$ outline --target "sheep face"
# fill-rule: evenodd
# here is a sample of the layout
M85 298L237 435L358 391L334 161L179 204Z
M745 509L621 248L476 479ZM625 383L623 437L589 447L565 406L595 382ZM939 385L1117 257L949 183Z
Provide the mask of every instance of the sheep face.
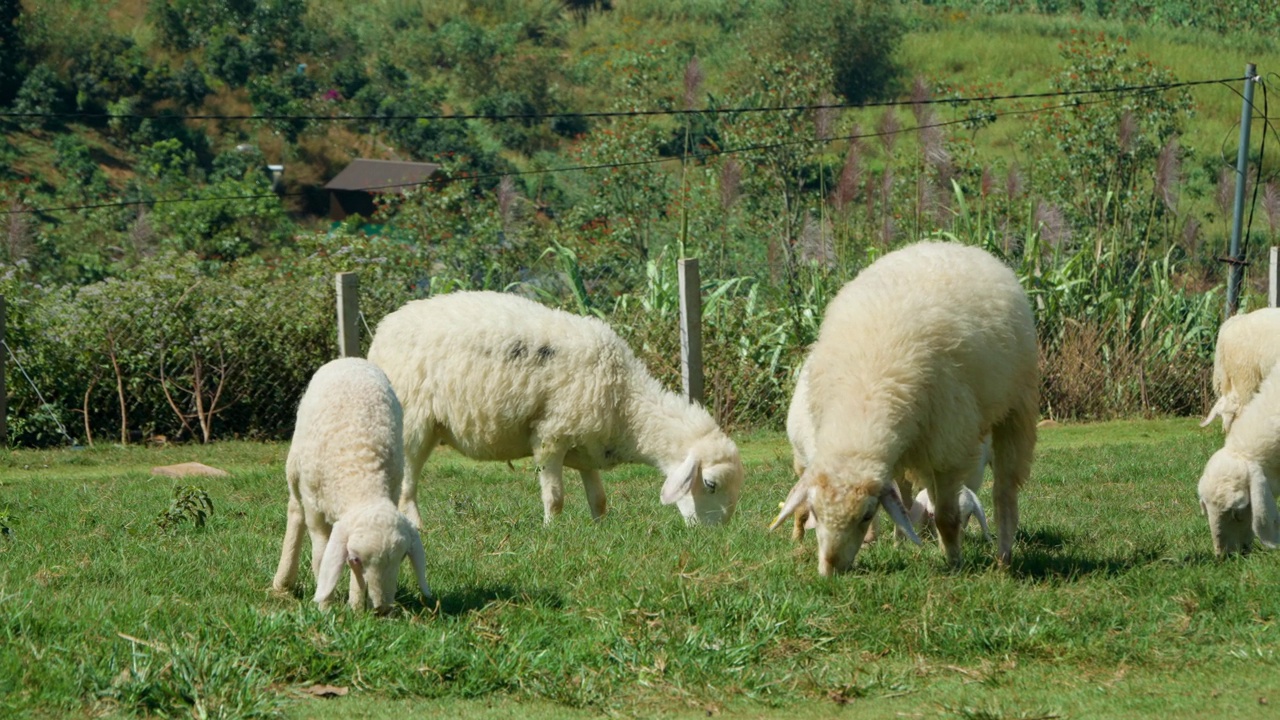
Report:
M353 608L362 608L366 596L371 608L380 615L392 610L398 585L399 566L407 554L411 557L423 596L430 597L424 574L425 557L419 536L405 516L390 506L366 510L337 523L333 526L317 580L316 602L326 605L334 593L343 564L349 568L360 590L360 595L348 599Z
M859 551L868 526L873 521L880 504L880 489L876 483L834 484L826 473L819 473L814 476L809 492L809 502L816 527L819 555L819 573L824 576L847 571L852 567Z
M1249 552L1255 534L1265 546L1272 547L1277 543L1277 526L1280 522L1276 514L1276 504L1261 466L1239 457L1224 448L1215 453L1208 462L1199 482L1198 491L1201 508L1208 521L1215 552L1219 556Z
M663 504L675 504L688 525L714 525L728 522L735 512L744 477L744 471L736 446L730 441L724 446L710 451L696 446L681 465L669 474L662 490Z

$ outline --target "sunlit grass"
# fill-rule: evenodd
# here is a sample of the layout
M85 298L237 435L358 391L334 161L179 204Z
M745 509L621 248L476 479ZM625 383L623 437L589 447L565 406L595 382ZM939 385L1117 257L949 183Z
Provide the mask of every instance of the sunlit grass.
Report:
M879 543L860 555L858 571L830 581L817 577L812 537L802 546L763 530L792 481L789 452L781 435L757 432L742 441L750 478L738 515L728 528L689 528L658 502L659 476L647 467L629 467L606 474L610 516L593 525L580 490L571 484L563 517L544 528L532 465L478 464L444 451L429 463L421 494L430 580L441 604L425 608L403 571L398 618L318 611L309 601L310 577L292 598L268 593L284 524L283 445L249 444L9 453L0 475L0 504L14 535L0 541L0 715L94 714L105 711L209 716L394 717L409 715L572 717L605 711L641 716L727 711L791 718L856 702L860 717L923 717L1266 716L1258 698L1280 701L1276 673L1279 556L1268 552L1225 562L1214 561L1195 499L1195 479L1221 436L1186 419L1045 427L1032 480L1022 496L1022 533L1010 572L993 568L993 549L968 535L963 572L948 573L938 550ZM216 509L203 529L187 523L166 534L154 525L177 483L206 489ZM189 460L227 468L232 477L173 480L149 475L150 466ZM341 687L349 694L333 701L304 700L313 684Z

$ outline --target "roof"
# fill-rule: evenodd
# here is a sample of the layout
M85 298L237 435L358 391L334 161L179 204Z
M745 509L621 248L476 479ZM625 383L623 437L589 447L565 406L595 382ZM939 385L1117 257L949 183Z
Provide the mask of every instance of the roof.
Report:
M439 164L356 158L323 187L327 190L342 190L365 191L373 193L403 193L427 181L439 168Z

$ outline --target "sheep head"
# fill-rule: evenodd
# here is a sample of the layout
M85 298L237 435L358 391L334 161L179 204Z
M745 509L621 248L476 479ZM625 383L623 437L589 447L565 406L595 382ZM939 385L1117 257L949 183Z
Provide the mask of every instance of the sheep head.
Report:
M1215 552L1219 556L1250 551L1255 534L1265 547L1274 547L1280 543L1280 516L1268 481L1260 464L1243 458L1224 448L1216 452L1207 463L1198 485L1200 506L1208 521Z
M363 606L366 596L374 612L384 614L390 611L394 603L398 582L399 566L407 554L411 559L421 592L426 599L432 596L425 577L425 554L420 537L407 518L389 502L362 508L333 526L317 578L315 601L322 606L328 605L335 591L344 565L351 570L361 594L348 600L354 609Z
M807 503L815 522L819 553L819 574L828 576L851 569L862 544L868 526L882 507L911 541L917 544L921 542L912 526L896 484L883 473L844 473L844 477L837 477L825 471L810 469L793 488L779 515L771 525L772 530Z
M675 504L688 525L704 524L713 525L729 522L735 512L744 477L744 470L736 445L725 436L715 439L711 438L694 444L684 461L668 474L662 489L661 498L663 505Z

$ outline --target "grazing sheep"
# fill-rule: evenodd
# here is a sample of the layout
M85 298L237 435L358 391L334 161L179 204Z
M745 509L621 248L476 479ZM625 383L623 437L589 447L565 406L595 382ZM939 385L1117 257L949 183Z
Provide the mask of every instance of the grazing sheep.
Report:
M1280 514L1277 510L1275 494L1280 484L1280 374L1272 372L1261 384L1257 393L1238 413L1223 446L1208 461L1198 484L1198 494L1202 511L1207 517L1215 551L1219 556L1249 551L1254 535L1267 549L1280 545Z
M295 430L285 465L290 494L286 530L280 562L272 586L278 591L291 590L296 580L305 524L312 541L312 567L317 583L315 601L324 607L331 600L345 564L351 569L349 604L355 609L362 608L366 595L375 611L386 612L394 601L400 563L408 553L423 597L432 597L425 576L425 552L418 532L396 506L403 471L402 408L382 370L364 359L350 358L328 362L314 374L299 404Z
M675 504L688 523L716 524L732 518L744 477L738 449L703 408L661 387L622 339L602 321L553 309L517 296L492 292L460 292L408 303L379 322L368 357L385 370L405 408L405 473L399 508L417 522L416 483L421 468L437 445L443 442L473 459L507 461L532 455L538 465L546 523L561 511L563 504L562 470L566 466L580 471L593 518L601 518L607 505L599 471L627 462L641 462L661 468L666 477L660 496L663 504Z
M1265 377L1280 359L1280 308L1264 308L1245 314L1232 316L1221 325L1216 342L1213 375L1213 388L1219 398L1200 426L1208 426L1216 417L1221 417L1224 432L1229 434L1236 415L1255 393Z
M808 407L809 398L808 377L809 361L806 357L797 375L797 381L788 413L786 428L793 452L793 467L797 476L803 477L804 472L815 452L815 431ZM988 433L981 444L979 459L975 469L965 481L965 487L960 490L961 527L966 526L970 518L976 516L979 520L985 538L990 539L985 514L975 493L981 488L985 470L991 459L991 437ZM912 523L918 531L925 524L936 532L934 524L934 509L924 489L916 495L916 504L924 497L925 505L913 505L907 510ZM816 526L807 504L803 502L794 512L793 541L802 540L805 531ZM868 543L876 540L876 525L873 521L869 526L863 542ZM904 483L901 478L896 478L901 492L915 483Z
M1035 330L1029 302L1012 271L982 249L950 243L925 242L884 255L845 286L830 304L810 356L808 405L815 430L814 453L774 524L775 528L806 502L816 517L820 574L827 575L851 568L868 525L882 506L907 536L918 542L894 478L909 471L935 500L938 536L952 566L961 562L959 492L978 465L981 446L973 440L991 433L999 562L1009 564L1017 523L1017 492L1029 474L1035 442L1038 383Z

